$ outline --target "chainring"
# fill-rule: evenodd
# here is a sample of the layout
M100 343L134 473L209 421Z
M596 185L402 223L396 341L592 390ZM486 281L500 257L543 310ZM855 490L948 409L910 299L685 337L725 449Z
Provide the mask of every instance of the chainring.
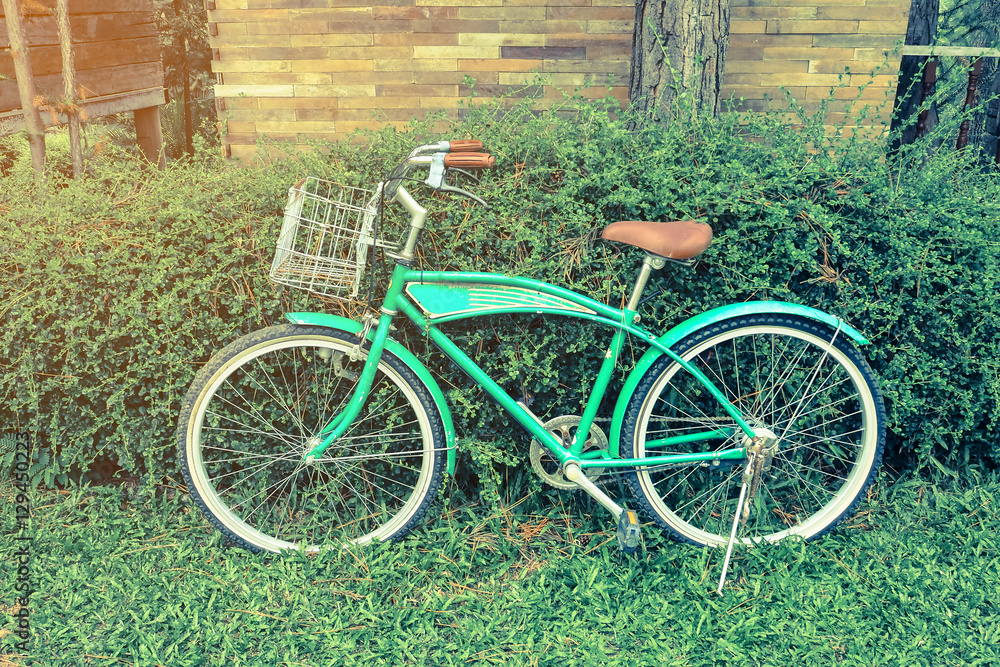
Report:
M536 439L531 440L529 456L532 468L546 484L558 489L567 490L578 488L577 484L566 478L559 466L558 460ZM581 418L574 415L566 415L552 418L542 426L550 432L568 448L574 441ZM597 450L607 451L609 447L608 437L596 423L591 426L583 451L590 452ZM588 468L582 472L593 482L605 472L605 468Z

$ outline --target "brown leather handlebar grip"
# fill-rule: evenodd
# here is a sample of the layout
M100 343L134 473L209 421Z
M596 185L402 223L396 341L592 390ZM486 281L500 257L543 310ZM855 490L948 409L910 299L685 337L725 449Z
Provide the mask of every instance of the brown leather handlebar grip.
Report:
M458 140L456 141L449 141L449 152L455 153L464 152L480 152L483 148L483 142L476 140Z
M445 156L444 161L445 166L450 168L473 169L485 169L492 168L495 163L495 158L491 155L483 153L453 153Z

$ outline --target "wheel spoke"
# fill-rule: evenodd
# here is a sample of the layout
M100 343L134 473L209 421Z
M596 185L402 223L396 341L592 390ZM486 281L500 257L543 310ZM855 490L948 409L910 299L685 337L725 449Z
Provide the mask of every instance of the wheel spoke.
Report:
M852 507L870 482L881 455L884 436L884 407L868 365L840 332L795 316L743 316L695 333L677 345L675 351L702 371L759 435L767 435L777 448L768 471L763 473L742 540L775 539L793 533L809 538L827 531ZM665 466L641 467L626 476L633 493L658 524L684 540L713 545L726 543L736 507L742 464L716 472L699 467L678 470ZM664 448L646 448L646 442L708 429L735 428L734 422L698 381L676 363L664 357L646 373L629 406L622 438L624 455L640 458L665 455ZM671 452L680 454L750 445L738 429L732 438L670 446Z
M231 345L220 359L213 359L192 387L179 431L182 468L190 490L200 505L231 538L250 548L276 551L301 545L311 552L329 546L389 539L404 533L425 512L441 480L443 428L436 408L415 374L388 352L384 353L363 412L318 460L306 463L302 455L313 446L310 442L352 398L362 362L348 367L348 357L355 341L331 335L330 330L284 325L252 334Z

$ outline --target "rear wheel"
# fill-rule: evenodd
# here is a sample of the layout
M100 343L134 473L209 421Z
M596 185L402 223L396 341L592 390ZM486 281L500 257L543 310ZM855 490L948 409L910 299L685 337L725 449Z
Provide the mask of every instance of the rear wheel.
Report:
M752 501L749 518L740 533L742 542L775 541L794 535L810 540L829 531L854 508L873 480L881 460L885 430L885 411L873 372L846 335L817 322L791 315L740 316L699 330L679 342L674 349L681 358L697 367L719 388L757 434L774 434L778 449ZM666 355L653 364L639 384L628 407L622 433L623 455L636 458L736 448L748 445L744 433L694 377ZM737 506L745 461L714 466L641 467L627 473L628 484L639 505L664 529L680 540L711 546L726 544ZM665 438L709 431L723 432L729 436L683 444L662 443Z
M179 461L191 495L213 524L239 545L252 550L276 551L303 548L310 553L329 547L392 539L403 535L421 518L434 498L443 476L445 439L441 416L427 388L400 359L384 351L367 404L348 431L314 463L306 464L303 455L313 447L320 430L342 411L356 384L365 360L351 361L350 354L357 341L348 334L324 328L281 325L249 334L224 348L197 375L184 402L178 428Z

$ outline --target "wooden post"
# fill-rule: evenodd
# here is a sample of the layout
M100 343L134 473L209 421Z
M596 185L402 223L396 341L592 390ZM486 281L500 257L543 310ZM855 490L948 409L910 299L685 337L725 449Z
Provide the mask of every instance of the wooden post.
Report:
M2 0L11 52L13 59L23 116L33 164L36 174L36 181L44 180L45 156L45 146L44 129L39 112L34 103L36 93L23 24L21 19L20 4L17 0Z
M980 77L983 63L982 58L977 58L974 62L973 66L969 73L966 99L963 108L963 113L973 106ZM961 124L957 141L956 148L960 150L964 149L968 142L968 138L970 125L970 121L967 117Z
M160 169L164 169L166 164L163 136L160 121L159 107L147 107L149 108L138 109L133 112L136 131L137 142L141 151L146 159Z
M930 57L926 61L922 79L921 104L927 101L933 93L936 81L937 63L937 57ZM929 129L928 124L929 110L925 109L919 114L916 130L916 137L923 137Z
M62 70L64 86L63 99L61 105L68 119L71 158L74 178L80 178L83 173L83 161L81 141L81 113L77 103L75 87L75 72L68 0L57 0L56 7L56 16L62 59Z

